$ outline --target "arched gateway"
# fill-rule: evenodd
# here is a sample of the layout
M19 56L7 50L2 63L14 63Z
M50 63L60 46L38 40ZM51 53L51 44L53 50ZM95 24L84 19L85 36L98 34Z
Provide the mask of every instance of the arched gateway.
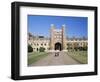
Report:
M57 50L61 51L62 50L62 46L61 43L57 42L56 44L55 42L55 50Z
M52 23L51 26L51 30L50 35L51 33L50 38L50 48L52 51L57 50L63 51L61 50L67 51L67 50L66 47L67 49L66 41L67 43L66 39L65 30L65 25L62 25L62 29L55 29L55 27Z

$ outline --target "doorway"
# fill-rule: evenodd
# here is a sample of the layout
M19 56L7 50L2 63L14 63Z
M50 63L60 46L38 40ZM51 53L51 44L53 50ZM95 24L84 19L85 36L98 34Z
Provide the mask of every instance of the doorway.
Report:
M62 48L61 43L57 42L56 44L55 42L55 50L60 50L61 52Z

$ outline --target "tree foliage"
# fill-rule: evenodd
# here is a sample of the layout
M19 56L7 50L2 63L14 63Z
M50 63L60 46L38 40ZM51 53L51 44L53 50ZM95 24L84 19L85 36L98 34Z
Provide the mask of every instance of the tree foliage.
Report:
M40 52L44 52L45 50L45 48L44 47L40 47L39 50Z
M28 44L28 52L33 52L33 50L32 46Z

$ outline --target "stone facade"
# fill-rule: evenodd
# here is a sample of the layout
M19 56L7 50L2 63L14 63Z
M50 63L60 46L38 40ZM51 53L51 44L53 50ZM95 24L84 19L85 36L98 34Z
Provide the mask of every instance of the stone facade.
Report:
M56 29L56 28L52 23L51 28L50 35L51 33L50 40L50 49L53 51L58 49L59 50L66 50L67 45L66 44L67 39L66 41L65 30L65 25L62 26L62 29Z
M75 46L82 47L89 45L88 44L87 39L85 38L77 38L73 37L75 38L70 38L66 37L65 28L67 27L64 25L62 25L61 29L56 29L56 27L52 24L51 23L50 36L49 38L45 37L43 37L33 36L33 35L29 33L28 36L28 44L29 44L33 47L33 51L39 51L40 46L41 47L45 48L45 51L53 51L58 50L63 51L67 51L68 47L74 48Z

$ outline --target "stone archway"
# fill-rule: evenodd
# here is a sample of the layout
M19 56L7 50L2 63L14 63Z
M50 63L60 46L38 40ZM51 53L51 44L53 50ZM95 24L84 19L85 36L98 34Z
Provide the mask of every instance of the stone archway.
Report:
M61 43L57 42L56 44L55 42L55 50L60 50L61 52L62 48L62 47Z

